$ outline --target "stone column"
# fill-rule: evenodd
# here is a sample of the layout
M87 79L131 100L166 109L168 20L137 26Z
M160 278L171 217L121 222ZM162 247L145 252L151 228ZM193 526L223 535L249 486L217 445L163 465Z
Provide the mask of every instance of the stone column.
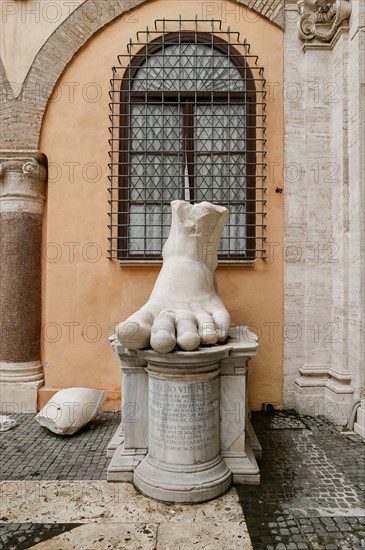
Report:
M1 259L0 277L1 281L0 304L1 317L0 336L0 406L2 411L17 412L31 412L37 409L37 390L43 383L44 378L40 355L41 313L41 264L42 242L42 221L44 201L44 188L47 177L47 161L45 156L37 151L3 151L0 160L0 240Z

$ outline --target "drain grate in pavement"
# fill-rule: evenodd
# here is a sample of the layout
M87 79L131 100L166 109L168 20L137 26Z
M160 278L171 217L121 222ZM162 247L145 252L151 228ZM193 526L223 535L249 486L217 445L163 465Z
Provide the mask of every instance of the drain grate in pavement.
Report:
M7 550L26 550L39 543L50 539L63 533L71 530L81 525L77 523L57 524L26 524L4 523L0 523L0 548L3 548Z

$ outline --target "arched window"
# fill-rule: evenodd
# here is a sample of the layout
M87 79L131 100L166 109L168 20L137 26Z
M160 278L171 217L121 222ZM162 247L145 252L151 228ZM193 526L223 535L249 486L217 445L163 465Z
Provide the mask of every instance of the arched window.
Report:
M237 47L216 33L187 31L180 28L179 32L167 32L155 38L149 38L130 60L121 77L113 79L112 150L112 220L112 238L114 257L127 261L149 261L161 258L161 251L170 227L170 201L180 199L195 202L207 201L226 206L230 212L229 222L222 237L219 253L220 260L253 260L263 254L263 158L259 159L261 164L261 184L257 185L258 174L257 95L255 79L247 61ZM114 127L119 120L117 133Z

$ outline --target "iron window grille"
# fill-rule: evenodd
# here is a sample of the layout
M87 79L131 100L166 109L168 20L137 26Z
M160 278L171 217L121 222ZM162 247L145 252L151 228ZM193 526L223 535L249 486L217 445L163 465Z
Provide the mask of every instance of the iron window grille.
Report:
M127 54L118 56L119 65L114 67L110 95L110 189L109 257L127 263L161 262L162 247L168 235L171 220L170 201L177 199L199 202L204 200L226 206L231 214L222 238L218 255L220 262L245 262L265 257L265 81L257 56L250 53L250 46L245 39L241 43L239 33L223 30L221 20L155 20L154 29L137 32L137 41L129 41Z

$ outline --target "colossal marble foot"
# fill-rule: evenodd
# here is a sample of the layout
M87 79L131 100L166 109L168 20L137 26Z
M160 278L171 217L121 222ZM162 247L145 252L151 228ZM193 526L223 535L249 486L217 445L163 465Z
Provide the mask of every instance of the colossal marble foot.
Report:
M192 205L183 201L173 201L171 205L172 209L172 223L170 233L163 250L163 264L148 302L138 311L117 327L117 336L123 347L131 349L142 349L150 346L159 353L168 353L178 345L182 350L191 351L197 349L201 344L208 345L225 342L230 325L230 317L224 305L218 296L214 272L217 265L217 250L220 237L229 214L226 208L205 202Z

